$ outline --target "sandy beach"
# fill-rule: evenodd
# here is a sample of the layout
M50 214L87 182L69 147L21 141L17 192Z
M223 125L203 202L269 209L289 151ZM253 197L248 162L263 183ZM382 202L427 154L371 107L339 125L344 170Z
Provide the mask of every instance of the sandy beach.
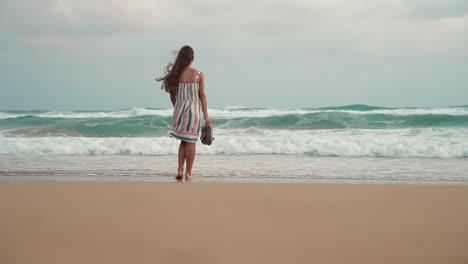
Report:
M115 182L0 182L0 264L103 263L326 263L468 263L468 186L313 184L275 184L195 183Z

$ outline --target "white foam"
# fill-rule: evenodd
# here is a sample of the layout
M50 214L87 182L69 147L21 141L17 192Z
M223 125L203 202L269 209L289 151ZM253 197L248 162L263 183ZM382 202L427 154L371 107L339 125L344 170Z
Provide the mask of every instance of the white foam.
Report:
M318 110L296 109L255 109L243 110L241 106L230 106L223 108L217 108L209 109L210 118L238 118L261 117L266 117L286 115L300 115L312 113L346 113L363 115L374 114L401 115L426 115L430 114L435 115L468 115L468 110L464 108L449 108L427 109L420 108L416 109L390 109L366 111L344 110ZM134 108L126 110L107 112L91 112L69 111L53 111L41 113L27 113L16 114L0 112L0 119L12 118L26 116L32 116L48 118L123 118L148 115L163 116L172 116L173 112L173 108L165 109L150 109L134 107Z
M399 115L468 115L468 110L461 108L439 108L431 109L427 108L427 109L422 108L414 109L401 109L387 109L377 110L365 111L343 110L336 111L334 110L330 110L326 112L342 112L354 114L376 114Z
M198 153L203 154L234 154L238 155L251 154L308 154L320 156L350 156L418 157L455 158L468 157L468 129L460 128L449 129L409 129L387 130L304 130L298 131L276 130L264 130L253 132L249 129L245 130L226 130L218 129L215 136L216 138L212 146L198 145ZM39 138L19 137L0 137L0 154L11 155L25 154L84 155L100 155L117 154L140 155L158 155L177 154L178 141L169 137L101 138L71 137L43 137Z
M2 112L0 112L0 119L15 118L21 116L23 115L13 114Z
M92 111L55 111L36 113L28 113L14 114L10 113L0 112L0 119L13 118L27 116L31 116L49 118L124 118L136 116L152 115L165 116L172 116L173 110L171 109L154 109L138 108L136 107L131 109L125 110L107 112L101 111L94 112Z
M210 116L217 118L237 118L260 117L266 117L286 115L300 115L314 113L344 113L364 115L375 114L400 115L468 115L468 110L461 108L442 108L438 109L387 109L366 111L346 110L317 110L295 109L260 109L242 110L220 109L210 109L209 112Z

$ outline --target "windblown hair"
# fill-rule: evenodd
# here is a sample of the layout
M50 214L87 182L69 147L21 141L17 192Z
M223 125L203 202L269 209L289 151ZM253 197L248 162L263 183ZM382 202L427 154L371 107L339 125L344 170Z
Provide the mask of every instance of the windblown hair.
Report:
M175 60L172 64L172 62L167 65L163 76L155 79L158 81L163 81L161 85L161 89L163 89L167 92L171 93L175 93L177 90L179 79L183 71L194 59L194 50L189 46L187 45L182 47L179 51Z

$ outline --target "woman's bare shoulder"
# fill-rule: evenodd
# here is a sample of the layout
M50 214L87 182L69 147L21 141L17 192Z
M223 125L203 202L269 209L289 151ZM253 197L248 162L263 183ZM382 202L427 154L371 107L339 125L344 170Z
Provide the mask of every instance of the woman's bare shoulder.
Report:
M204 73L200 70L196 70L196 74L199 74L199 78L202 79L203 78L204 80Z
M203 74L204 73L200 70L195 68L191 68L191 69L196 75L199 71L201 73L199 74Z

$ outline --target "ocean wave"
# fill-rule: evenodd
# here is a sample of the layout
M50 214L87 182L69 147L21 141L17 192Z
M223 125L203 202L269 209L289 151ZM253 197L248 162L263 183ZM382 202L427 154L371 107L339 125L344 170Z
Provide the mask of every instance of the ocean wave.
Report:
M329 106L317 108L317 109L324 110L345 110L360 111L364 111L383 110L389 110L396 109L398 108L383 107L377 106L373 106L361 104L353 104L355 105L336 106Z
M300 130L345 129L391 129L408 128L453 127L468 127L468 116L444 115L391 115L379 114L359 115L347 113L328 112L282 115L266 117L230 118L213 118L215 129L228 129L245 128L279 130L277 129ZM73 136L96 137L134 137L157 136L165 134L172 126L172 116L160 116L150 115L124 118L78 118L74 119L68 118L47 118L31 116L25 116L9 119L0 120L0 134L7 136Z
M13 136L74 136L97 137L130 137L155 136L164 134L172 126L172 117L142 116L138 116L130 118L100 118L84 119L80 118L76 119L64 118L43 118L31 116L24 116L12 119L0 120L0 135Z
M236 155L253 154L304 154L316 156L338 156L349 157L364 156L399 157L468 158L468 129L453 129L407 129L385 130L303 130L299 131L250 129L218 130L213 145L207 146L199 144L198 152L205 155L222 154L232 154ZM41 155L159 155L177 154L178 141L167 136L155 137L108 137L104 138L86 137L0 137L0 154L7 155L20 155L24 154Z
M16 111L0 112L0 119L23 117L29 116L47 118L69 118L73 119L84 118L126 118L130 117L150 115L163 116L172 116L173 110L171 109L159 109L141 108L135 107L130 109L114 111L24 111Z
M326 107L316 108L258 108L239 106L229 106L222 108L213 108L209 109L210 116L214 118L237 118L260 117L267 117L287 115L302 115L314 113L344 113L360 115L376 114L395 115L468 115L468 108L463 106L459 107L435 108L391 108L362 105L351 105L349 106ZM157 116L172 116L173 112L172 108L166 109L157 109L133 107L135 108L115 111L14 111L0 112L0 119L8 119L29 116L48 118L69 118L73 119L84 118L125 118L150 115Z

